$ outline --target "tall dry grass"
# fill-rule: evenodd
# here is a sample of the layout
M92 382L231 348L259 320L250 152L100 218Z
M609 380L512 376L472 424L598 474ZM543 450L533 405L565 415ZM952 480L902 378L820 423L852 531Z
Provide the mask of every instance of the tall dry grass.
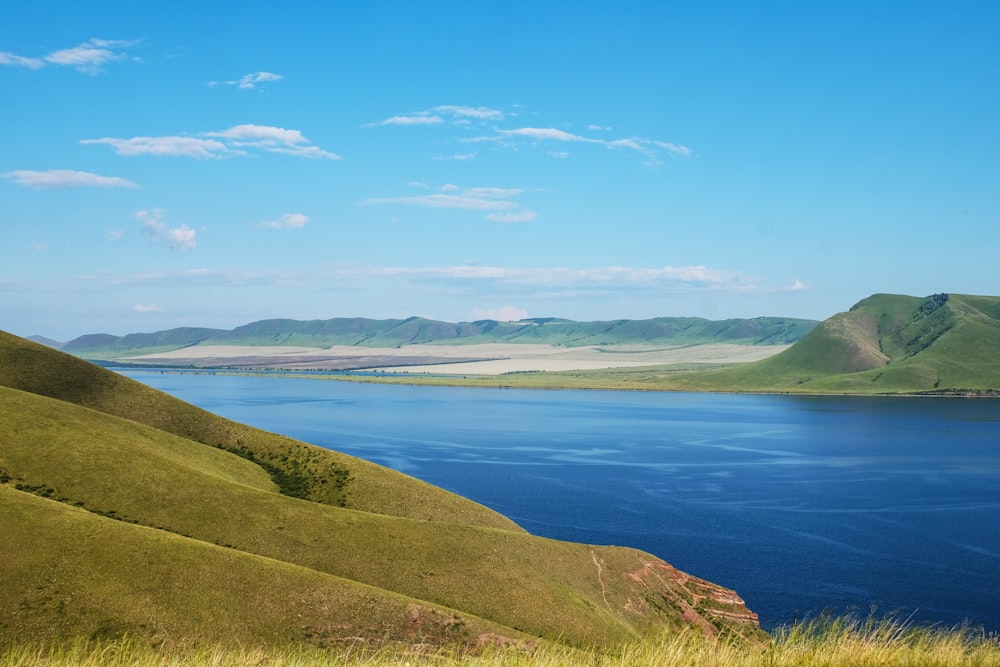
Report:
M894 618L848 617L816 619L777 630L768 642L755 644L706 638L692 630L604 652L547 644L528 649L506 646L491 647L476 655L442 652L423 654L411 648L373 648L361 644L335 649L308 647L264 648L259 647L235 648L200 647L179 649L155 648L126 640L111 643L73 642L47 647L34 646L10 647L0 651L0 667L176 667L192 665L215 667L397 667L423 665L435 667L560 667L577 665L595 667L877 667L1000 667L1000 638L967 628L931 628L916 626Z

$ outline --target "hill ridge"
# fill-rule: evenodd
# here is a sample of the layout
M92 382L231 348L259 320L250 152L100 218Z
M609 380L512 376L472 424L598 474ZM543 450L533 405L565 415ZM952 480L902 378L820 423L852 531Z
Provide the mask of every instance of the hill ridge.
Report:
M995 352L1000 346L1000 297L940 293L924 297L890 294L875 294L860 301L848 310L825 320L788 349L772 357L736 368L707 372L699 377L692 376L678 385L704 388L715 386L746 391L806 391L862 393L917 393L992 394L1000 391L1000 359Z
M405 319L332 318L325 320L297 320L282 318L259 320L227 330L185 327L149 333L134 333L119 337L108 334L86 334L65 343L60 349L85 358L105 359L163 352L200 345L297 346L324 348L339 345L366 347L399 347L417 344L470 345L488 343L538 343L568 347L639 343L686 345L724 342L751 345L787 344L798 340L819 323L797 318L765 317L719 320L688 317L663 317L640 320L617 320L582 322L558 318L533 318L511 322L492 320L452 323L413 316Z

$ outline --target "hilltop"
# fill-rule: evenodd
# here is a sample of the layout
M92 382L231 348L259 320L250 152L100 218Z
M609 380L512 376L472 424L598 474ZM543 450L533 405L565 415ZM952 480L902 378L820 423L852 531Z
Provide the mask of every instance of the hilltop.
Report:
M786 351L761 361L690 378L690 385L723 386L741 390L772 390L866 393L989 394L1000 391L1000 297L951 294L937 294L922 298L902 295L877 294L860 301L847 312L839 313L824 321Z
M575 544L536 537L486 507L372 463L229 421L70 355L0 332L0 518L6 534L0 547L0 644L128 637L152 644L290 645L341 646L357 643L472 649L494 643L554 641L576 646L612 646L628 640L692 628L701 633L760 636L756 618L734 592L679 571L655 556L632 549Z

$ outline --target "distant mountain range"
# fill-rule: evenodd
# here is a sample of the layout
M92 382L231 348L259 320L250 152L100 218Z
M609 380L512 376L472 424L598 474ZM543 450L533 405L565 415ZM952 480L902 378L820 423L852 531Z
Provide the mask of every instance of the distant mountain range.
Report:
M460 323L452 323L417 317L404 319L339 318L303 321L288 319L261 320L229 330L185 327L150 333L135 333L122 336L95 334L84 335L61 345L36 337L32 339L81 357L103 359L158 353L199 345L283 346L327 347L338 345L370 347L398 347L416 344L439 344L460 345L488 343L527 343L569 346L628 344L640 343L682 345L729 343L752 345L777 345L794 343L814 328L819 322L804 319L769 317L746 319L709 320L701 318L666 317L643 320L622 320L583 322L556 318L535 318L512 322L489 320Z

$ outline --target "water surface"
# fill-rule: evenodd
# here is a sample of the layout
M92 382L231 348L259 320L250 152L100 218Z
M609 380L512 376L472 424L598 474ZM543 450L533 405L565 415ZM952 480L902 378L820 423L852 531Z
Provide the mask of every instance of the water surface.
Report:
M452 388L375 385L305 379L127 371L130 376L223 416L384 464L490 506L538 535L589 543L627 545L651 552L685 571L737 590L768 628L825 611L899 612L920 621L953 625L966 621L1000 631L1000 401L978 399L815 397Z

